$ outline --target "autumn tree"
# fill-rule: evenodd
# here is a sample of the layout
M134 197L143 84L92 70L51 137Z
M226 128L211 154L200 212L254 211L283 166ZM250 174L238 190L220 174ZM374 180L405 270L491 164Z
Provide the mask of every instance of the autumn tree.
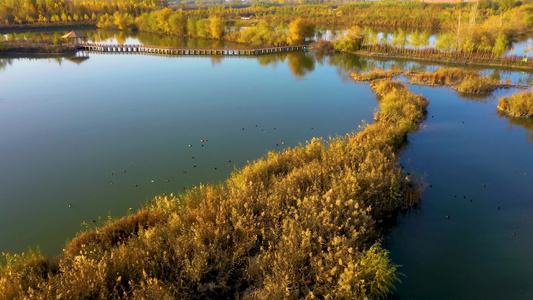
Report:
M398 28L398 31L393 34L392 45L392 46L401 48L405 48L405 47L407 43L407 36L405 32L405 31L400 28Z
M174 34L183 36L187 34L187 19L180 13L177 13L177 12L170 16L170 17L168 22L170 26L171 32Z
M220 17L215 16L209 18L209 22L210 32L211 37L216 39L220 39L223 37L224 33L225 25L225 20Z
M356 26L354 26L347 30L345 37L337 39L332 42L334 48L339 51L355 51L359 50L362 44L363 40L361 28Z
M288 35L287 40L289 44L294 45L302 44L305 40L305 38L309 37L313 37L315 32L315 25L306 20L301 18L297 18L297 19L293 21L289 24Z
M196 36L197 34L197 28L196 23L198 19L198 18L193 17L189 17L188 19L187 17L187 22L186 27L188 35L192 36Z

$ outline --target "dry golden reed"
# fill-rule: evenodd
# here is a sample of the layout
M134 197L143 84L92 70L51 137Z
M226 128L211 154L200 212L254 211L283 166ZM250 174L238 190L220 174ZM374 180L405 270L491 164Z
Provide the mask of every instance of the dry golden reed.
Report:
M533 117L533 92L529 91L530 92L525 92L511 95L510 97L504 97L500 98L497 109L510 115L516 117L528 118Z
M458 68L441 68L434 72L428 72L409 74L405 74L411 76L411 84L432 85L445 85L450 86L459 92L466 94L483 94L491 92L498 87L499 83L487 77L479 76L478 72L471 70L466 70Z

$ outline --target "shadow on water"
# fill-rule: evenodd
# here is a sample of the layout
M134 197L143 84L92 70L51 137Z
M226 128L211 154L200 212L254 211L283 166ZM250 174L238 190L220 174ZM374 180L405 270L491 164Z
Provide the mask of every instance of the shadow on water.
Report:
M476 102L481 103L487 103L490 101L488 100L494 99L494 96L492 96L492 92L489 92L481 94L470 94L466 93L456 92L460 97L468 101Z
M527 140L529 144L533 144L533 118L521 118L513 117L499 111L498 112L498 116L499 114L500 118L505 118L508 122L508 130L512 130L513 126L519 126L527 130L526 139Z

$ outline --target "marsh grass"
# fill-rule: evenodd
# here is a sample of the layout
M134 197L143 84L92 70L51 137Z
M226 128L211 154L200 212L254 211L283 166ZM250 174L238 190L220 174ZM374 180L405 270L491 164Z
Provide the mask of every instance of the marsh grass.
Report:
M397 269L379 243L381 221L393 219L400 208L415 204L420 192L398 167L397 154L408 133L415 131L425 116L427 101L421 96L413 94L402 84L388 80L373 80L371 86L378 96L381 111L375 123L362 125L357 133L329 139L315 138L303 145L280 152L272 152L236 171L222 185L199 185L180 195L160 195L135 214L111 222L100 228L82 233L68 243L58 263L51 263L39 252L16 257L0 268L0 299L187 299L232 298L246 299L319 298L366 299L386 297L398 280Z
M403 72L399 69L396 69L392 68L387 71L381 69L377 69L377 68L370 72L360 73L355 71L350 74L350 78L351 77L356 81L371 81L377 79L386 79L384 78L390 79L394 76L399 75Z
M434 72L410 73L406 73L411 79L410 84L427 85L443 85L450 86L461 93L468 94L486 94L493 91L499 86L498 82L487 77L479 76L478 72L471 70L465 70L458 68L441 68Z
M510 97L504 97L500 98L497 109L509 115L514 117L525 118L529 118L533 117L533 92L529 91L530 92L525 92L511 95Z

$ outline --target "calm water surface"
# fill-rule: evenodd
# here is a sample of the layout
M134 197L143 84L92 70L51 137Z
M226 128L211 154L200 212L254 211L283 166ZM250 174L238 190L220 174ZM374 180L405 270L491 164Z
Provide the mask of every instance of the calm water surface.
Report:
M424 176L429 185L423 196L421 208L399 218L399 224L385 241L393 260L402 266L399 271L405 275L396 291L400 299L533 299L533 287L530 281L533 262L531 255L533 244L533 120L526 121L510 120L496 113L497 98L511 91L498 91L493 98L470 100L461 97L455 92L446 88L411 87L412 91L425 95L430 101L425 128L411 136L410 143L402 157L402 162L410 171Z
M47 59L0 59L0 251L22 252L30 245L40 245L46 254L59 254L66 238L73 238L83 220L90 224L100 216L123 216L157 194L177 192L188 186L224 180L233 169L265 154L320 136L342 135L356 129L363 119L371 120L376 104L375 97L366 83L354 83L346 77L350 71L394 67L433 71L437 66L401 61L374 60L345 55L322 57L304 54L250 58L202 58L91 54L87 60ZM428 118L419 132L412 135L401 160L408 170L424 177L428 184L420 208L398 217L398 223L384 242L404 276L391 299L533 299L533 287L530 283L533 247L533 121L507 118L496 113L497 99L514 91L497 91L493 97L466 98L449 89L410 86L412 90L430 99ZM532 82L532 74L478 69L485 74L523 84ZM158 40L159 36L146 36L147 41Z
M19 59L4 61L0 70L0 251L22 252L30 245L40 245L46 254L59 254L66 239L74 237L83 221L90 223L111 211L113 216L122 216L131 208L137 209L144 202L161 193L179 192L185 187L205 182L216 182L227 178L232 170L266 154L320 136L343 135L356 129L363 119L370 120L377 103L368 86L357 85L342 79L346 75L340 68L325 62L321 64L305 53L255 58L227 58L223 59L129 55L94 55L79 64L65 59Z

